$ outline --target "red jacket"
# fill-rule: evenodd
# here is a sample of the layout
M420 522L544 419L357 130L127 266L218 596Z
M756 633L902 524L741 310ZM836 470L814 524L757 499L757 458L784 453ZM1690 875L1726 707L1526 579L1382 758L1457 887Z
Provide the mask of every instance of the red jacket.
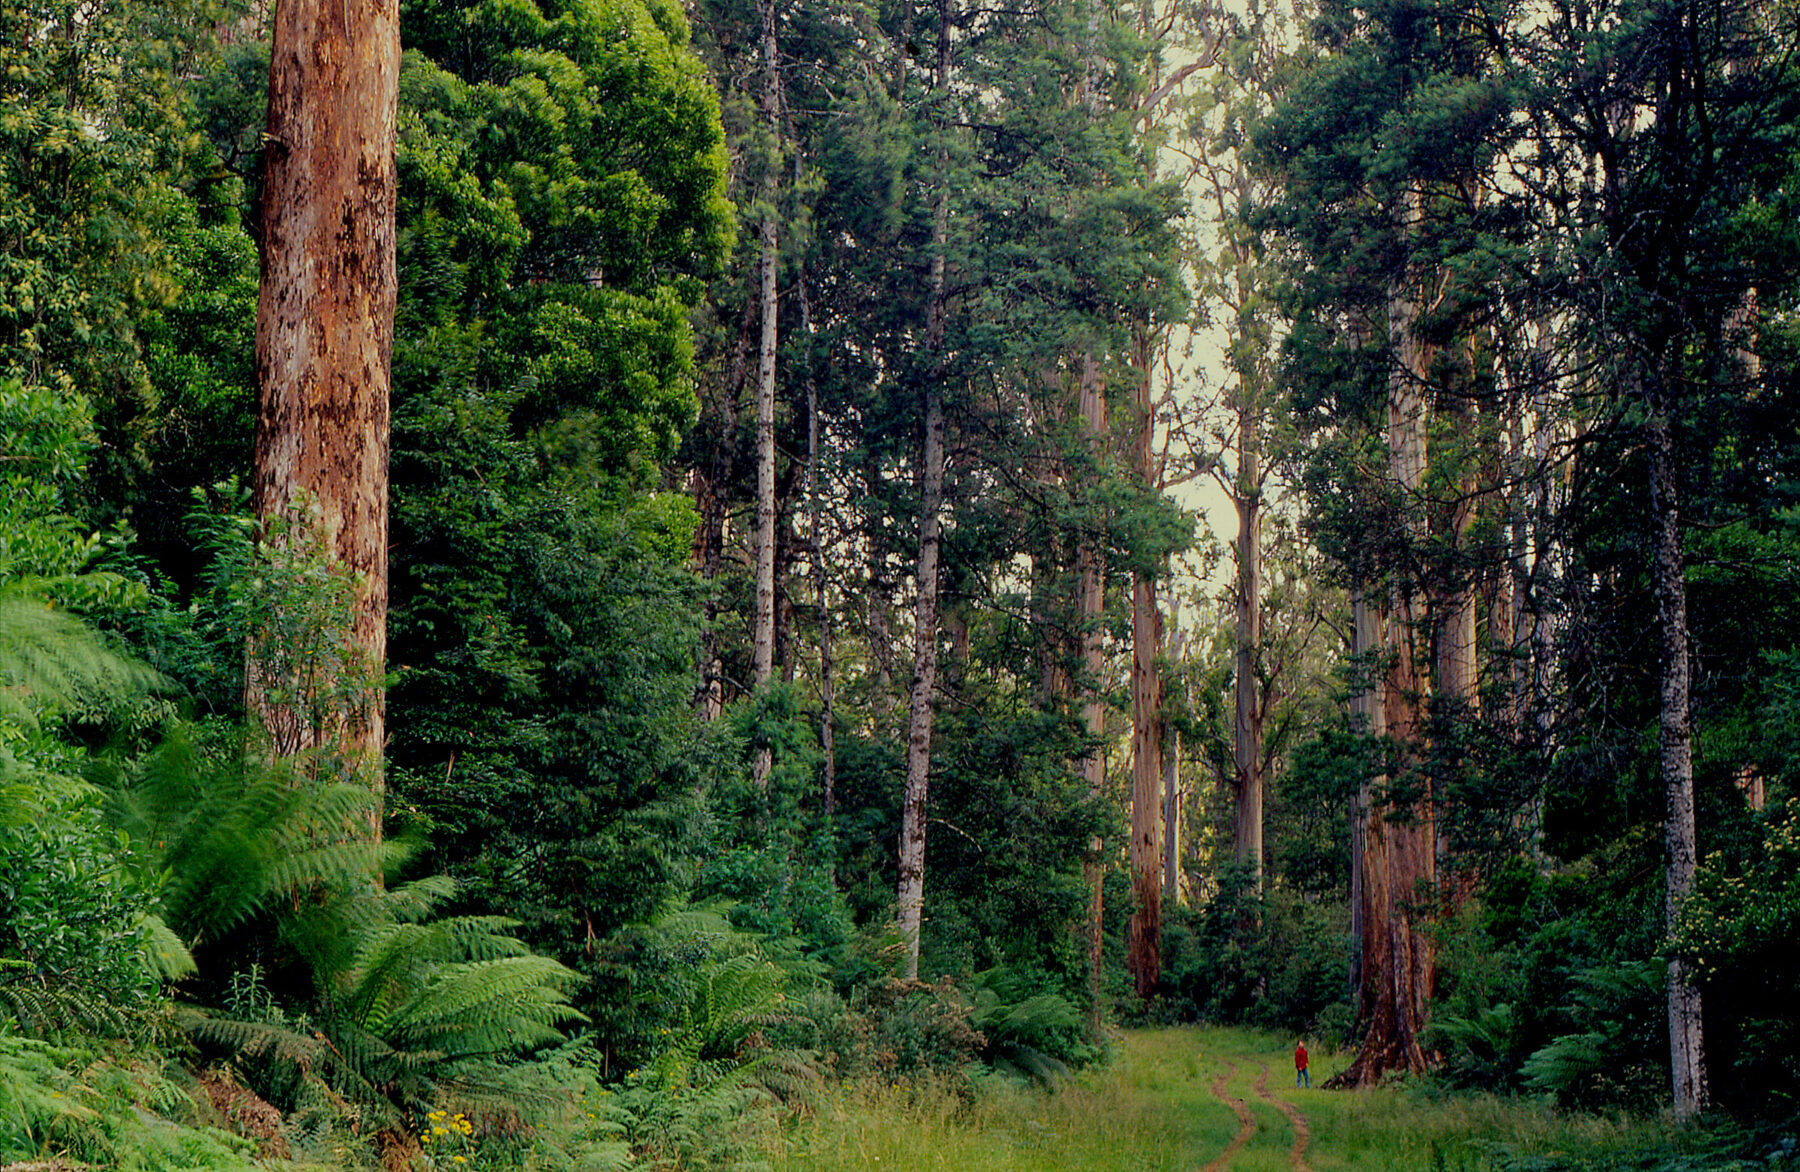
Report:
M1302 1070L1307 1068L1308 1064L1308 1054L1303 1042L1296 1046L1294 1057L1297 1070Z

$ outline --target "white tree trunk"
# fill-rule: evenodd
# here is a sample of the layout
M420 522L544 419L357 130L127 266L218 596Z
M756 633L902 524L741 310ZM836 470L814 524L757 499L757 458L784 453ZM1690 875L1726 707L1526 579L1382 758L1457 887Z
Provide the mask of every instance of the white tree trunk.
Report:
M925 421L919 477L921 493L918 554L915 573L914 668L909 710L906 775L899 850L898 927L907 952L903 975L910 980L918 979L921 939L929 774L937 667L939 563L942 501L945 470L945 419L942 392L946 339L946 252L949 224L948 151L940 144L937 160L939 174L933 212L933 235L925 345L931 360L926 386ZM938 89L949 89L951 0L939 0Z
M1652 568L1659 615L1661 663L1660 710L1660 761L1666 796L1665 840L1666 852L1665 918L1671 933L1684 900L1692 893L1697 861L1697 830L1693 790L1689 655L1683 548L1673 441L1667 399L1659 380L1655 386L1640 386L1650 457L1650 497L1655 544ZM1668 1012L1674 1114L1678 1120L1690 1120L1709 1104L1709 1091L1705 1065L1701 995L1689 982L1685 962L1676 956L1668 964Z
M1234 495L1239 524L1237 551L1234 757L1236 810L1235 843L1237 860L1251 865L1256 892L1262 892L1264 871L1263 814L1264 801L1262 699L1258 685L1259 651L1262 639L1261 588L1261 501L1262 479L1254 413L1248 400L1249 391L1240 380L1238 481Z

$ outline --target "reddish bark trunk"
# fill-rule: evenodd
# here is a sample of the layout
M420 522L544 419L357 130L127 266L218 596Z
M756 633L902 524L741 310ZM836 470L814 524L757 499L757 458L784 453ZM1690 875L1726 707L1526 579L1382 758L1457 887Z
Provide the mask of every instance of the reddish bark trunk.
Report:
M399 49L397 4L392 0L285 0L275 12L270 72L266 161L261 210L262 263L255 350L258 402L253 471L255 507L266 534L317 540L329 563L356 576L356 594L348 644L370 674L365 698L340 701L322 718L304 709L323 698L287 699L305 683L271 674L272 655L253 638L246 687L247 708L267 726L278 753L295 753L335 740L379 788L385 711L379 681L385 659L390 362L395 301L395 129Z
M1379 686L1385 731L1397 749L1402 776L1387 780L1408 790L1402 798L1369 802L1362 823L1362 921L1359 1017L1366 1031L1357 1056L1329 1085L1352 1086L1375 1082L1390 1070L1423 1071L1426 1057L1420 1041L1435 984L1435 948L1424 927L1436 904L1435 816L1429 778L1409 775L1408 765L1424 735L1423 716L1430 677L1422 670L1419 640L1427 618L1416 573L1404 565L1393 575L1386 629L1387 665ZM1426 386L1432 358L1415 329L1421 309L1415 273L1391 287L1388 308L1391 365L1388 408L1389 475L1412 514L1412 537L1418 539L1418 511L1426 464ZM1421 214L1419 196L1409 191L1395 214L1401 232L1410 232Z

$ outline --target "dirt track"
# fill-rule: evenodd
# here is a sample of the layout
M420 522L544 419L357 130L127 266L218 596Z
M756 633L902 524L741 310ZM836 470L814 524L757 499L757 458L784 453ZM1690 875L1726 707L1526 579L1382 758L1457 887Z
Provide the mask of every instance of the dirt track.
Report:
M1230 1108L1241 1124L1239 1130L1221 1154L1205 1166L1203 1172L1227 1172L1235 1156L1257 1132L1257 1122L1245 1101L1227 1094L1227 1085L1236 1072L1236 1063L1229 1063L1226 1072L1211 1082L1210 1090L1214 1097ZM1257 1098L1284 1113L1293 1128L1294 1141L1289 1153L1289 1164L1293 1172L1312 1172L1304 1156L1311 1138L1310 1126L1304 1115L1292 1104L1269 1094L1267 1085L1269 1073L1266 1063L1258 1063L1258 1074L1253 1087Z

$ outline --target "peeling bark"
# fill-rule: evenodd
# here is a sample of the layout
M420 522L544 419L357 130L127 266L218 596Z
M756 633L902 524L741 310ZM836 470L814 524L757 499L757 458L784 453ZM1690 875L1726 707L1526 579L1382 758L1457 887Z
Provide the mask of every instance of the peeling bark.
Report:
M371 675L365 700L344 702L321 723L290 697L301 681L272 677L254 634L249 654L245 705L268 729L277 753L292 754L335 742L380 790L385 705L379 681L385 663L390 366L395 302L395 126L400 51L395 0L285 0L274 15L261 224L262 264L255 347L257 414L252 482L256 513L265 535L293 541L317 539L329 564L354 576L357 590L347 644Z

